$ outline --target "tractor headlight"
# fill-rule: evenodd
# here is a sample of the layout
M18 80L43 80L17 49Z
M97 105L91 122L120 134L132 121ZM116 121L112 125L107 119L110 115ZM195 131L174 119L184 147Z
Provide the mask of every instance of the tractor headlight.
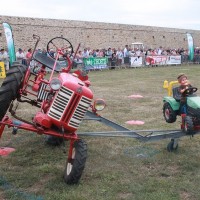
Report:
M102 111L105 107L106 105L104 100L102 99L98 99L94 101L94 106L95 110L100 111Z
M60 80L61 79L55 78L53 79L52 79L50 83L50 88L51 86L52 90L59 90L62 84Z

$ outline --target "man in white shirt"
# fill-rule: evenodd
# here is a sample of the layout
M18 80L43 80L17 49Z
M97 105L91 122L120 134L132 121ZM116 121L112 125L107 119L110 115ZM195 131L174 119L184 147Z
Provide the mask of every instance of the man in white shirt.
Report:
M124 57L124 64L129 64L129 54L128 45L125 45L125 47L123 51Z
M161 55L163 50L162 51L162 47L161 45L157 51L157 55Z
M123 50L124 56L124 57L128 57L128 45L125 45L124 52Z
M22 64L22 60L25 59L25 56L21 48L19 48L16 54L16 58L19 63L20 61L20 64Z

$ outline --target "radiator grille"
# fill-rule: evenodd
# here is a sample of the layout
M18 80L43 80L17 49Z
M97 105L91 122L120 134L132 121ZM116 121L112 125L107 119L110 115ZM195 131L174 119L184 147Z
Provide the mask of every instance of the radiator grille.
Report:
M82 97L77 106L72 116L72 117L69 122L69 126L76 128L78 128L81 122L84 117L84 116L90 105L92 100L83 96Z
M55 98L53 103L49 111L48 115L53 118L59 121L60 121L70 100L73 94L73 91L70 90L64 87L61 87L60 91L58 93Z
M45 90L49 89L49 86L47 84L43 83L41 83L37 98L37 99L43 101L41 100L46 100L48 96L49 92Z

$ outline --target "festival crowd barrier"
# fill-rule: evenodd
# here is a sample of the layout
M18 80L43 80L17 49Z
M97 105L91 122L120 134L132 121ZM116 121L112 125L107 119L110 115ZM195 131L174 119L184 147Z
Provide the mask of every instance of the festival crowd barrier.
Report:
M129 57L129 62L125 63L124 64L130 67L142 67L147 66L174 65L189 64L187 63L196 64L200 64L200 55L199 54L195 55L194 54L194 59L191 61L189 61L189 56L187 55L176 55L166 56L162 55L158 56L159 55L151 56L137 56ZM81 62L81 67L84 67L85 70L96 70L109 69L111 66L108 65L108 58L106 57L90 57L88 58L84 58L82 64ZM0 62L0 78L4 78L6 73L4 62ZM66 64L63 60L63 64L61 61L60 66L65 68ZM50 71L48 68L46 72Z
M163 65L178 65L190 63L199 64L200 62L200 55L194 55L194 59L191 61L189 61L189 56L187 55L163 55L157 55L153 56L137 56L129 57L129 62L124 62L125 65L129 65L131 67L153 66L156 65L156 66ZM103 69L107 69L109 68L108 63L108 58L106 57L92 57L90 58L84 58L83 60L83 64L85 68L85 69L90 70Z

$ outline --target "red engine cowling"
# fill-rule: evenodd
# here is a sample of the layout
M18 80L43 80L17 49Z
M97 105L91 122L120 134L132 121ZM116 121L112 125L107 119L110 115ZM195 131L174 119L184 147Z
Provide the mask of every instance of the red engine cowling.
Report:
M62 86L59 91L58 91L54 97L53 101L47 113L48 117L51 118L52 123L57 126L60 127L64 127L64 129L70 132L73 132L77 130L85 115L85 114L90 106L93 98L93 94L91 90L87 87L85 83L79 79L74 75L65 73L61 73L58 78L63 82Z

